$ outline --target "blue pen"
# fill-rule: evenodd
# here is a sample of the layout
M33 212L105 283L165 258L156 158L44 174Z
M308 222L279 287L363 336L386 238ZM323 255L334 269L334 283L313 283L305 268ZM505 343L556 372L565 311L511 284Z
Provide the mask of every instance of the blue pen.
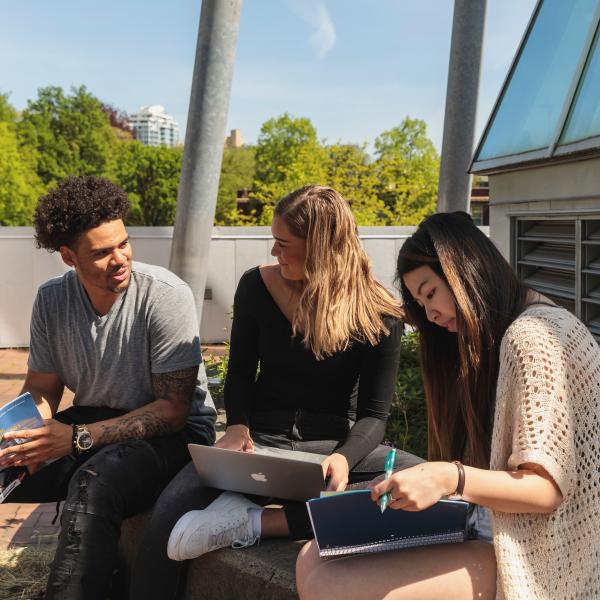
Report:
M396 449L392 448L389 452L386 460L384 468L385 472L385 479L389 479L393 473L394 468L395 464L396 454ZM388 505L391 500L391 493L387 492L379 498L379 506L382 514L385 511Z

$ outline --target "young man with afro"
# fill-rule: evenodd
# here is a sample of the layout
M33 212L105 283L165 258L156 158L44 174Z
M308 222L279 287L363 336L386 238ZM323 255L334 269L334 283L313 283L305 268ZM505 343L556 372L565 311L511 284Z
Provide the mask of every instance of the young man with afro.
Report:
M45 427L15 433L26 442L0 453L0 467L25 467L31 473L11 495L10 502L44 502L64 500L59 540L46 591L46 598L103 600L109 596L122 520L149 509L175 474L189 461L187 442L213 444L215 411L206 387L206 376L202 365L196 309L190 288L165 268L133 262L130 241L124 223L130 205L124 191L106 179L91 177L69 177L39 201L34 218L37 246L60 253L63 261L74 269L41 285L32 311L29 361L23 392L31 392L45 420ZM153 560L162 561L166 540L143 540L133 570L152 568ZM74 392L73 407L58 412L65 385Z

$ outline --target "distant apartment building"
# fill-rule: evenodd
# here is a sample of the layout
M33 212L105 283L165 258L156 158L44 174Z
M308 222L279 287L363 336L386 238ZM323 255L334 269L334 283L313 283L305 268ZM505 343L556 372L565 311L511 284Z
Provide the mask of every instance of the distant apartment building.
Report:
M141 106L139 112L130 116L130 122L134 130L135 138L146 145L155 146L164 146L173 147L179 142L179 127L171 115L166 114L163 106L157 105Z
M243 146L244 144L241 132L241 130L237 129L232 129L229 136L226 137L225 142L225 146L232 148L238 148Z

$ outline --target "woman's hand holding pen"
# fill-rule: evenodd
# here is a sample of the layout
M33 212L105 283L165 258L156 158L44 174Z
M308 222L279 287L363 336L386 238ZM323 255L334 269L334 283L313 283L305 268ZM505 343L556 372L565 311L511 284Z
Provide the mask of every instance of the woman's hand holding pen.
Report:
M423 510L434 504L443 497L453 493L457 486L457 469L454 464L446 462L426 462L394 473L390 478L384 480L372 487L371 496L374 501L378 502L380 497L387 492L391 492L391 499L388 506L393 509L401 509L409 511L418 511Z
M254 452L254 445L247 426L239 424L227 427L225 434L215 443L215 447L240 451L249 452Z
M323 475L325 479L330 478L326 489L329 491L344 491L348 483L349 473L349 466L346 458L342 454L334 453L322 460L321 464L323 471Z

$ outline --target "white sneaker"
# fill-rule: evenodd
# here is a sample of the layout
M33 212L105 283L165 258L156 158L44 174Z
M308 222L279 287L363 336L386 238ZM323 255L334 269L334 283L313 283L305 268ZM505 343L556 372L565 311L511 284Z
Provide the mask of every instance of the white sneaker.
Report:
M262 509L240 494L229 492L224 492L205 509L191 511L185 514L178 520L169 537L167 552L170 559L179 561L195 558L204 554L223 547L244 548L255 544L258 539L254 534L251 520L248 513L250 509Z

